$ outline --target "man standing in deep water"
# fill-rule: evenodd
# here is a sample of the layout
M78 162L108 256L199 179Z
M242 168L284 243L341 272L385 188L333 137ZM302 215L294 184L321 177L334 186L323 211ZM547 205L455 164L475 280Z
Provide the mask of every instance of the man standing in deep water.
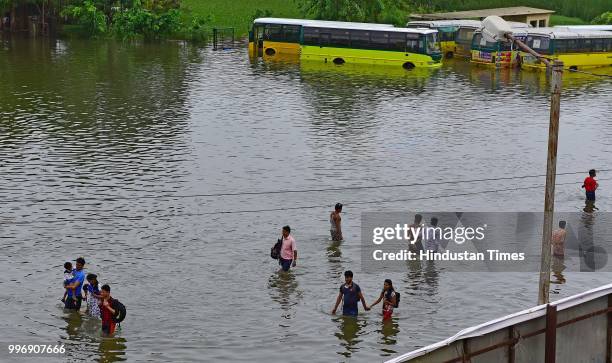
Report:
M65 303L65 308L70 309L79 310L81 306L82 298L82 288L85 278L85 271L84 269L85 261L83 257L76 258L76 268L74 271L74 277L65 287L68 292L67 297Z
M340 286L339 293L334 307L331 313L335 315L340 302L343 302L343 315L348 316L358 316L358 302L361 301L363 306L366 311L370 310L366 303L363 295L359 286L353 282L353 272L349 270L344 272L345 279L345 283Z
M343 241L343 237L341 227L341 217L342 207L343 207L341 203L337 203L334 210L330 214L330 231L333 242Z

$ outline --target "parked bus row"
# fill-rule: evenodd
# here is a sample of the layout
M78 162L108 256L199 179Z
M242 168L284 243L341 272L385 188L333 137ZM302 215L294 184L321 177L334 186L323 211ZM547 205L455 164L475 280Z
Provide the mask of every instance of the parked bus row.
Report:
M490 42L482 33L482 22L475 20L414 21L401 28L388 24L378 24L275 18L259 18L254 21L249 37L249 49L251 56L272 60L295 60L337 64L381 64L409 69L418 68L436 68L441 66L443 58L465 58L476 64L505 68L518 66L537 69L545 66L536 58L519 50L513 42L505 41ZM612 66L612 26L561 26L549 28L533 28L526 23L509 22L515 38L519 39L546 57L563 61L567 68L573 69Z

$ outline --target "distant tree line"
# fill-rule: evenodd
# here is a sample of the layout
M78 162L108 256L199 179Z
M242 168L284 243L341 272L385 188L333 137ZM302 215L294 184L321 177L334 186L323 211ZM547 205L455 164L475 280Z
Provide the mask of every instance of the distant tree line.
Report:
M183 38L195 39L205 37L207 19L199 17L185 18L180 11L180 0L0 0L0 9L4 12L24 7L29 11L34 8L38 10L32 14L40 17L55 18L58 23L71 29L76 33L90 37L111 36L124 39L136 38L153 39L159 39L177 35Z

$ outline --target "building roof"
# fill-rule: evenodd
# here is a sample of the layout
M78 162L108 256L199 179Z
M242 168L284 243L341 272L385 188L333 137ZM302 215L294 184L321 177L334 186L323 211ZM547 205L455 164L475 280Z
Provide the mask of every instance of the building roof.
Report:
M483 18L494 15L502 17L506 16L510 16L533 15L538 14L542 15L554 13L556 11L522 6L512 7L462 11L441 13L419 14L414 14L410 17L424 19L462 19Z

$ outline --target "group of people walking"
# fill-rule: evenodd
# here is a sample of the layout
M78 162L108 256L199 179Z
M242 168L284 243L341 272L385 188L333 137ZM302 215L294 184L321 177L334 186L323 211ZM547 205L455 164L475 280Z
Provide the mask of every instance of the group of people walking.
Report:
M342 310L343 315L348 316L358 316L358 303L361 302L364 310L369 311L374 306L383 301L382 310L383 320L391 319L394 308L398 308L400 294L396 292L393 286L392 280L388 279L384 280L383 288L378 298L375 302L368 306L359 285L353 282L353 272L349 270L344 272L345 283L340 286L338 295L333 309L331 313L335 314L341 302L343 303Z
M126 310L124 305L118 300L113 298L110 293L111 289L109 285L104 283L100 288L97 275L92 273L86 274L84 269L85 260L82 256L76 259L76 268L73 269L71 261L64 264L64 275L63 279L64 293L62 300L66 309L80 311L83 299L86 301L86 313L90 316L102 320L102 330L103 334L109 335L114 333L117 325L125 318Z
M382 312L384 320L391 318L394 308L398 307L400 294L396 292L390 279L384 281L383 289L379 297L372 305L368 306L358 284L353 282L353 272L349 270L344 273L345 283L340 286L339 293L332 314L335 314L341 302L343 302L342 311L345 316L358 316L358 302L361 301L364 309L369 310L382 301ZM291 234L291 229L289 225L282 228L282 235L271 250L271 256L278 260L282 272L286 272L297 265L297 249L295 240ZM343 207L341 203L337 203L333 211L329 214L330 228L331 240L337 242L343 240L341 224L341 213Z
M345 283L341 285L332 314L336 314L339 305L343 302L342 313L347 316L356 316L358 312L358 303L362 302L363 308L367 311L382 301L382 308L383 320L391 318L394 308L398 307L400 294L396 292L390 279L384 280L383 288L377 300L371 305L367 305L359 285L353 282L353 272L349 270L344 273ZM297 265L297 251L296 242L291 233L291 226L283 226L282 231L282 236L271 250L271 257L278 259L281 271L286 272ZM554 257L562 260L564 256L564 245L566 234L566 221L559 221L559 229L553 233L551 249ZM342 203L337 203L329 216L331 239L336 242L343 240L341 221ZM586 206L592 211L594 207L595 197L595 192L599 185L595 179L597 170L591 169L582 186L586 193ZM419 237L414 245L411 245L411 249L422 250L428 250L436 252L445 249L435 237L422 242ZM411 227L422 224L422 215L417 214ZM430 225L435 227L438 223L438 219L434 217L430 220Z

